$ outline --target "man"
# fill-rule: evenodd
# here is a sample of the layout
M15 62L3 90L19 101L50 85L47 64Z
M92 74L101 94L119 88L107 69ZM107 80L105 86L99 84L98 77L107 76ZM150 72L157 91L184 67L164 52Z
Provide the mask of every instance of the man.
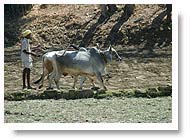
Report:
M23 80L23 89L25 89L27 87L29 89L33 89L35 88L31 87L30 82L30 73L32 66L32 61L33 61L31 56L37 56L36 54L31 52L30 47L29 40L32 39L32 34L31 30L24 30L26 31L22 32L22 35L23 39L22 37L21 48L21 58L23 66L24 67L22 76ZM27 78L27 85L29 86L26 86L25 79L26 81L26 76Z

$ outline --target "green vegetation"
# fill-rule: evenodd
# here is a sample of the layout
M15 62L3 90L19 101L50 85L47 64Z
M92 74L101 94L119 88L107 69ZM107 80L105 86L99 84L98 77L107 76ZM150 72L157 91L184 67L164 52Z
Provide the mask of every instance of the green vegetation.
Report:
M142 89L131 89L115 90L111 90L105 91L101 90L97 91L89 90L68 90L70 91L64 90L46 90L42 92L34 92L31 90L26 90L9 93L5 93L5 100L16 101L22 100L45 99L73 99L90 98L94 98L99 99L111 97L141 97L152 98L164 96L171 96L172 94L172 86L167 86L165 87L161 87Z

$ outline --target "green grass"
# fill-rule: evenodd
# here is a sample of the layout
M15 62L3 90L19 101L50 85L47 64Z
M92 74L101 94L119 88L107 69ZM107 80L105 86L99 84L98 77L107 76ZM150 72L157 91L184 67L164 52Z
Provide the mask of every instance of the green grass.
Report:
M74 99L89 98L93 98L100 99L110 97L141 97L152 98L164 96L171 96L172 94L172 86L168 86L164 87L147 88L143 89L134 89L114 90L110 90L106 91L100 90L96 91L90 90L47 90L40 92L35 91L31 90L27 90L5 93L5 97L4 95L5 100L14 101L24 100L43 99L62 99L60 98L69 99Z

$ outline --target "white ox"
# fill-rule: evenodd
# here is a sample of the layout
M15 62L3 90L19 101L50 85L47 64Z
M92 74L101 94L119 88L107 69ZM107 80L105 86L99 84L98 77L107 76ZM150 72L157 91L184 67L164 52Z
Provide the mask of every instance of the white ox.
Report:
M48 81L49 79L49 75L52 73L53 69L53 62L55 54L57 55L61 55L61 54L65 53L65 50L60 50L62 51L53 51L45 53L42 57L42 64L43 70L41 74L41 76L38 80L33 83L36 84L42 83L39 86L39 88L42 88L44 83L44 79L47 75ZM81 77L80 84L80 89L82 89L82 85L86 79L86 77ZM76 46L71 45L71 47L75 48L76 50L83 51L87 51L87 49L83 48L78 49ZM77 80L78 76L73 76L74 78L74 82L72 88L76 88L75 87ZM93 86L92 88L96 89L97 88L94 83L92 79L91 81ZM67 53L77 52L79 51L67 51ZM63 73L64 77L65 76L69 75L67 73ZM52 87L50 87L51 85L49 84L49 88L47 89L52 89ZM50 84L50 81L49 82Z
M80 88L82 88L82 85L86 78L87 76L93 82L95 78L99 81L104 90L108 90L104 84L102 77L105 73L105 71L106 65L112 61L112 54L114 53L120 61L121 59L121 58L116 51L116 50L111 47L104 51L100 51L96 48L94 47L87 50L83 47L81 51L66 51L65 53L55 54L52 58L53 72L50 74L49 79L49 88L52 88L52 84L54 79L56 86L59 90L59 81L62 74L66 75L69 74L75 77L74 85L76 81L76 80L79 75L83 76L83 78L80 84Z
M41 86L40 84L39 88L43 87L44 79L47 75L48 80L49 79L49 75L53 70L53 64L52 66L53 57L57 52L57 54L61 51L53 51L45 53L42 57L42 63L43 71L42 71L40 79L39 79L33 83L36 84L41 83ZM65 74L64 74L65 76L67 75ZM63 49L62 51L64 51Z

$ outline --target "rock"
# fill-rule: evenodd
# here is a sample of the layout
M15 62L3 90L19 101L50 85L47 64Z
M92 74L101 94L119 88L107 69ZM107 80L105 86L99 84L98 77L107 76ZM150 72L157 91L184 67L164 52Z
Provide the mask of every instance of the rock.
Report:
M165 87L158 87L158 89L162 94L164 96L171 96L172 94L172 86L169 85Z
M42 95L43 97L41 98L45 97L43 98L50 99L56 99L61 98L60 93L60 91L56 90L45 90L43 94Z
M147 95L145 91L143 90L134 90L134 93L135 97L146 97Z
M90 98L94 96L94 92L92 90L88 89L86 90L69 90L69 97L68 95L69 99L77 99L86 98Z

